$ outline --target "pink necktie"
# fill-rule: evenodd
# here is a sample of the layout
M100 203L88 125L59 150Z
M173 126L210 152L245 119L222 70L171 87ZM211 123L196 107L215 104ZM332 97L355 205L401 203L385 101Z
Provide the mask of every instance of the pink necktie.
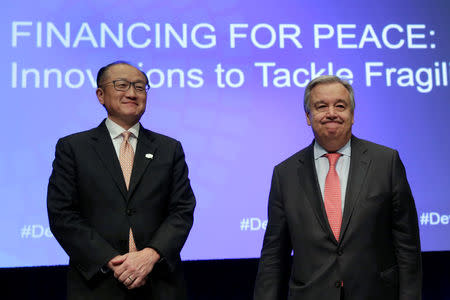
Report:
M340 229L341 228L342 216L341 191L339 178L336 169L336 165L337 161L341 155L340 153L329 153L325 155L329 161L329 170L325 181L324 196L325 208L330 226L337 241L339 241Z
M132 147L129 142L129 138L132 132L125 131L122 133L123 139L120 148L119 162L122 170L126 185L127 189L129 189L129 187L134 158L134 152ZM129 252L137 251L132 231L130 227L129 236Z

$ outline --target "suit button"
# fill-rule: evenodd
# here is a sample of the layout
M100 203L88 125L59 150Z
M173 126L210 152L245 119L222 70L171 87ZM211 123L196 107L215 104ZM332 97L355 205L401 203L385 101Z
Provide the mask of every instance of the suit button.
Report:
M338 288L340 288L342 285L341 281L336 281L335 283L335 287Z
M337 252L338 256L342 256L343 255L343 251L342 250L338 250Z
M133 213L132 209L128 209L126 213L127 213L128 216L131 216Z

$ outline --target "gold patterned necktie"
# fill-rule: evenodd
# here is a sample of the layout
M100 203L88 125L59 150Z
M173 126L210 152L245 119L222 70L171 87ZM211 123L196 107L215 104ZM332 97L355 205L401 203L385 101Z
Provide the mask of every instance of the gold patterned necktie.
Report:
M325 208L330 226L337 241L339 241L342 218L342 213L341 190L339 177L336 170L336 165L338 160L341 155L340 153L329 153L325 155L329 161L329 170L325 180L324 197Z
M133 164L134 158L134 152L129 140L131 132L125 131L121 134L123 138L120 148L119 160L125 181L127 189L128 191L129 187L130 181ZM137 251L137 249L134 241L133 232L130 226L129 235L129 252Z

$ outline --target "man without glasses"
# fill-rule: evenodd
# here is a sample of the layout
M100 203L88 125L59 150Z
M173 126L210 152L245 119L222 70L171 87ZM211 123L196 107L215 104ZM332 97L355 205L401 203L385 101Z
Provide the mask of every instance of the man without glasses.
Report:
M306 88L304 98L304 108L308 125L312 127L315 138L311 145L300 151L275 167L273 174L268 206L268 223L264 239L254 293L254 300L277 300L284 299L297 300L421 300L421 255L417 213L404 168L397 151L352 136L352 126L354 122L354 93L350 84L334 76L320 76L310 82Z

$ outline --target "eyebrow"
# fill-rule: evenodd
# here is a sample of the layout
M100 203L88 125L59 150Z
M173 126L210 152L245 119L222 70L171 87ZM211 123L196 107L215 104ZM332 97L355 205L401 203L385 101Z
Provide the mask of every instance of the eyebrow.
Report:
M344 99L337 99L339 100L335 102L338 103L342 102L346 104L347 104L346 100Z
M124 78L118 77L120 78L114 79L114 81L117 80L123 80L135 83L141 82L142 83L146 83L146 81L144 80L138 79L140 80L132 81L128 80L130 79Z
M319 104L325 104L327 103L323 100L319 100L315 102L314 105L315 106ZM347 104L345 99L339 99L334 103L342 103Z
M324 104L326 102L322 100L319 100L315 102L314 105L320 104Z

